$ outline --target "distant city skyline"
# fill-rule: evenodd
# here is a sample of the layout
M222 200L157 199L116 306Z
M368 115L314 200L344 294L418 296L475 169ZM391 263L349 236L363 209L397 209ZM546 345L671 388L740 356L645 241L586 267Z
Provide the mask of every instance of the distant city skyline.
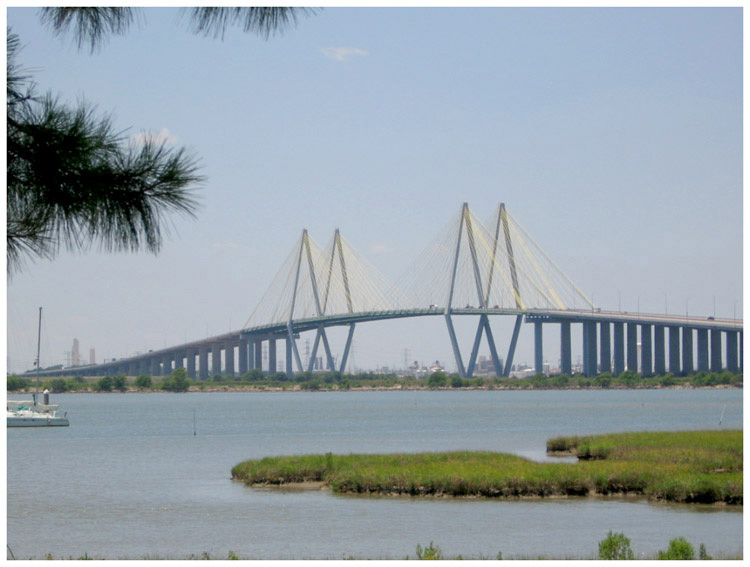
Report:
M36 8L9 7L6 22L23 43L19 62L31 72L40 93L51 91L70 104L81 98L93 103L135 142L144 131L158 132L173 144L187 146L200 157L207 180L196 220L169 218L170 233L160 254L62 253L56 260L35 262L7 280L7 365L17 373L33 367L36 350L36 312L43 305L41 365L64 364L74 338L85 348L96 347L100 360L129 356L239 329L255 309L304 227L323 244L336 228L391 281L397 280L466 200L480 217L488 216L501 201L589 298L604 309L739 318L743 315L742 72L742 8L327 8L269 41L231 29L223 41L192 35L177 23L178 9L145 8L144 23L93 54L75 49L71 38L58 38L39 24ZM456 369L444 322L436 318L369 323L357 327L351 363L362 369L403 365L404 348L423 364L439 360L450 370ZM524 324L515 363L533 365L533 329ZM504 351L513 326L509 317L491 319L499 351ZM459 321L456 329L465 352L473 339L477 321ZM545 358L554 366L559 357L559 337L545 334ZM346 338L332 331L335 352Z

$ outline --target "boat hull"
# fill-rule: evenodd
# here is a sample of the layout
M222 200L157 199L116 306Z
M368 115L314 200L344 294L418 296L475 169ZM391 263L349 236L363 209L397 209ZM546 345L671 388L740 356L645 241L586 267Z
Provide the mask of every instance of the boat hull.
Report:
M38 427L61 426L69 426L69 421L66 417L52 416L9 416L7 418L7 427Z
M7 427L37 427L60 426L69 426L70 424L67 418L67 412L57 412L58 405L42 404L37 403L36 398L29 400L7 400Z

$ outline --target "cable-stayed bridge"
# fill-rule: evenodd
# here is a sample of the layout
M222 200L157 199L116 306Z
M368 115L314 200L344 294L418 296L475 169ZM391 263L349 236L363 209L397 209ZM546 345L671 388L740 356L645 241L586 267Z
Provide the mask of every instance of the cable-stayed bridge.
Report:
M43 371L41 375L167 374L183 366L192 378L206 379L213 374L243 374L254 367L271 373L277 372L277 341L284 341L286 374L312 370L321 348L328 370L345 371L356 326L370 321L429 316L443 316L460 376L472 377L483 337L487 342L496 376L509 375L523 321L534 326L534 368L541 373L544 359L543 324L559 325L561 373L572 373L572 326L581 327L583 372L588 376L607 371L619 376L627 368L647 374L689 374L696 370L742 371L743 320L602 311L585 295L509 213L502 202L489 220L480 221L465 204L398 281L393 284L336 231L329 243L321 248L304 230L259 303L241 330L98 365ZM477 329L471 352L461 352L453 325L455 316L477 317ZM513 316L514 329L501 358L490 324L491 316ZM334 356L326 329L343 326L349 328L343 352ZM298 345L302 333L315 333L312 351L303 365Z

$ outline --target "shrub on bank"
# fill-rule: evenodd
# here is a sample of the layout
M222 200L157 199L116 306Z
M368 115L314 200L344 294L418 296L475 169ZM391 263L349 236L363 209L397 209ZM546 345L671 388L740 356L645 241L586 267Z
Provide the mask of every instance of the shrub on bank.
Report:
M188 390L191 384L191 382L185 369L181 367L175 370L162 381L161 388L163 390L173 392L184 392Z
M98 380L95 387L97 391L104 392L108 392L112 391L113 385L113 378L109 376L104 376Z
M658 552L658 560L693 560L695 554L693 546L683 537L672 539L670 542L667 550Z
M119 375L114 376L112 385L114 389L118 390L122 392L126 391L128 388L127 383L127 379L126 375L122 374L117 374Z
M432 388L436 388L445 387L448 382L448 378L443 372L437 371L431 374L428 379L427 382L428 387Z
M609 531L606 538L599 542L599 549L598 558L604 560L634 560L634 554L630 546L630 539L626 537L623 533L615 533Z
M145 375L140 375L136 378L134 383L135 387L142 390L145 389L151 389L153 381L151 375Z
M31 380L27 378L15 376L8 376L6 385L7 391L12 392L23 390L27 389L31 387Z

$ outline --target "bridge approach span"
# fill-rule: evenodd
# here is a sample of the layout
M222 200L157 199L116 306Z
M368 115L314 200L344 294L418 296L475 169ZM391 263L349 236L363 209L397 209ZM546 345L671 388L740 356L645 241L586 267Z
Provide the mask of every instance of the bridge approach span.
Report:
M541 324L557 324L561 325L561 371L566 369L566 353L570 353L570 324L582 326L584 341L584 373L594 375L593 360L596 352L605 359L614 351L613 364L607 367L606 359L596 365L597 371L621 372L636 365L632 353L640 346L642 363L639 369L649 374L649 349L643 347L642 337L653 341L650 370L657 373L667 371L678 373L726 368L731 371L739 371L742 365L740 344L733 345L742 337L743 325L741 320L642 313L630 313L594 310L565 310L470 308L453 308L448 315L465 316L513 316L535 326L535 364L542 355ZM164 375L181 366L185 367L192 378L207 378L210 374L235 372L233 361L237 360L237 371L242 374L253 368L262 368L262 342L268 345L266 372L274 368L276 341L289 339L289 324L275 323L231 332L187 343L94 365L42 371L38 374L43 377L79 375L92 376L123 374L134 376L139 374ZM407 310L377 311L313 317L292 322L292 332L296 340L300 333L339 326L352 327L358 323L428 316L447 316L444 308L418 308ZM689 366L688 358L692 359L693 333L697 335L699 359L696 366ZM597 351L592 346L592 325L599 327ZM629 355L631 364L618 365L619 352ZM611 345L610 328L614 329L615 344ZM722 355L722 366L718 367L716 352ZM512 360L512 353L502 366L502 371ZM707 349L715 351L713 357L706 355ZM669 342L659 336L669 333ZM662 363L667 353L672 353L666 363ZM630 335L618 331L621 325ZM633 331L642 333L633 340ZM724 352L719 351L723 342ZM464 375L471 375L465 368Z

